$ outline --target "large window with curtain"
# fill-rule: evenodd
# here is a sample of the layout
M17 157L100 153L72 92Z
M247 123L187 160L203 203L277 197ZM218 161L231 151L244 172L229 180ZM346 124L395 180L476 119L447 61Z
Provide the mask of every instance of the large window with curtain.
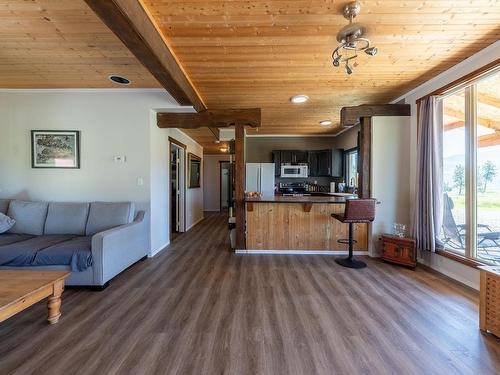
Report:
M442 98L440 108L442 115L443 199L443 221L440 238L446 250L487 263L500 264L500 72L498 71L465 86L454 90Z

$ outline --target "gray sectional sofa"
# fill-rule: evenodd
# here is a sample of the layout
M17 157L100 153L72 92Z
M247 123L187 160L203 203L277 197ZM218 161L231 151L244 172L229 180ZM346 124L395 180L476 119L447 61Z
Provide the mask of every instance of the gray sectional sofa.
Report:
M143 211L135 212L134 204L130 202L102 202L80 203L46 202L30 202L15 200L0 200L0 211L16 221L15 225L7 232L0 235L0 269L21 269L70 270L71 274L66 280L66 285L76 285L102 288L106 286L109 280L148 254L148 234Z

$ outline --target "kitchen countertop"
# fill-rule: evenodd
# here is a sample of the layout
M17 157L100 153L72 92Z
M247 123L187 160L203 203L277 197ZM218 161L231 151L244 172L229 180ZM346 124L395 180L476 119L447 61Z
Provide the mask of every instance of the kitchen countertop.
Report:
M344 204L346 200L346 197L336 196L284 196L275 195L275 196L251 197L244 198L246 202L265 203L325 203Z

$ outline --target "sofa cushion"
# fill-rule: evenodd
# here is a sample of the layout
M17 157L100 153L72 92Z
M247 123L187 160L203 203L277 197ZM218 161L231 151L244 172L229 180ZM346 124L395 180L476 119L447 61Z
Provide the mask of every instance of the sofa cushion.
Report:
M10 233L41 235L43 234L45 221L47 216L48 203L44 202L29 202L14 200L10 202L7 215L16 221L15 225L11 228Z
M55 244L42 249L37 252L31 264L31 265L36 266L69 265L72 271L82 271L92 266L91 240L91 236L85 237L79 236Z
M5 234L0 234L0 247L4 245L7 245L28 240L33 238L35 236L29 235L18 234L8 233L3 233Z
M1 234L8 231L9 230L14 226L15 222L15 220L7 216L2 213L0 213L0 234Z
M66 234L83 235L85 232L86 225L89 209L89 203L57 203L49 203L47 218L45 224L44 234Z
M50 235L48 236L35 236L28 239L0 246L0 266L27 266L32 264L38 251L68 240L75 237L71 235Z
M10 200L2 199L0 199L0 213L5 214L7 214L9 204Z
M134 208L134 204L130 202L92 202L90 205L90 209L86 229L86 235L93 235L99 232L132 222L135 209Z

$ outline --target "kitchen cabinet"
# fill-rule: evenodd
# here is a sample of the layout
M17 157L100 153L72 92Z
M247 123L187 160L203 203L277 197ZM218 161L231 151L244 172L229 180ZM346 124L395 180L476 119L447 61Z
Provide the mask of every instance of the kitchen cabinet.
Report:
M330 175L334 177L343 177L344 163L344 150L342 149L333 149L331 155L332 159L331 163L331 170Z
M275 163L275 176L278 177L281 173L281 164L309 164L309 177L342 177L344 160L342 149L328 149L326 150L313 150L309 151L293 150L276 150L272 151L273 162Z
M309 173L310 177L343 177L343 149L334 149L332 150L320 150L310 151L308 160L309 168Z
M280 164L284 163L293 164L297 164L308 163L308 151L294 150L277 150L273 151L273 156L276 152L280 154Z
M292 151L292 157L293 161L291 162L298 164L304 164L308 163L308 151Z
M281 164L291 164L293 163L292 150L283 150L279 151L274 151L280 153L280 158Z
M310 151L308 156L309 176L311 177L315 177L319 176L318 171L318 164L319 152L317 151Z
M331 175L332 167L332 151L330 150L323 150L318 152L318 157L317 176L329 176Z
M281 158L280 151L276 150L275 150L273 151L272 152L272 161L275 165L275 177L276 177L280 176L281 172Z

